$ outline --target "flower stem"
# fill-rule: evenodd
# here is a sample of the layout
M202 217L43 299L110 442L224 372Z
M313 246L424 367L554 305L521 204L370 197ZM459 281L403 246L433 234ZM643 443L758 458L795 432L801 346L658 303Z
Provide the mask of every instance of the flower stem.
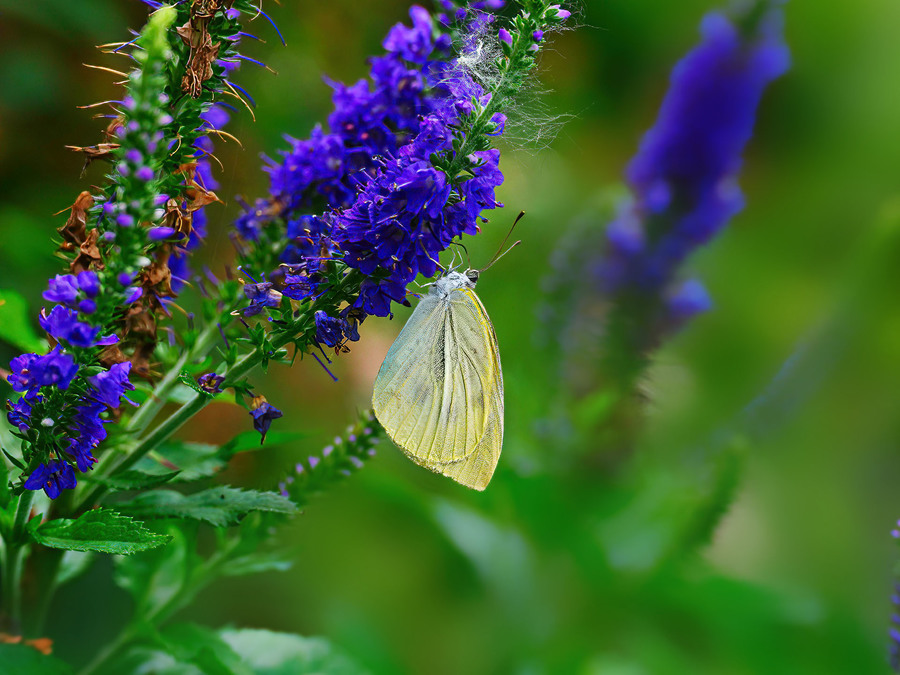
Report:
M10 621L10 628L14 631L20 630L22 622L21 591L23 562L23 554L25 549L24 532L34 495L32 491L25 491L19 497L14 523L8 539L5 543L2 569L3 583L3 599Z
M142 458L169 438L189 420L213 400L213 397L197 393L193 397L182 405L139 441L134 446L113 458L112 462L104 472L104 476L111 476L131 468ZM225 373L225 387L238 382L264 360L268 354L258 349L236 361ZM76 511L80 511L93 505L106 491L106 487L99 483L76 505ZM294 333L286 331L274 340L272 344L275 349L283 347L294 339Z
M196 341L190 349L185 351L170 369L162 380L157 384L147 400L140 407L125 426L125 431L129 433L143 433L165 404L167 395L178 383L183 367L196 359L205 357L215 343L218 330L218 326L210 322L198 336Z

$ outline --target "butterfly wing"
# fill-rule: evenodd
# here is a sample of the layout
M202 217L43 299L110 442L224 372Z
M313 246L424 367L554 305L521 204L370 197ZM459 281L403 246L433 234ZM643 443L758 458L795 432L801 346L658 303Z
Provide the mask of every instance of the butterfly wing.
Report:
M484 490L491 478L498 462L502 445L504 426L504 410L503 383L498 344L493 327L482 304L472 289L460 289L451 293L451 312L457 335L461 336L459 342L460 356L471 360L479 373L484 375L487 417L484 433L475 448L464 459L450 462L423 462L422 465L431 470L449 477L466 486L478 490Z
M458 288L443 298L432 292L421 301L389 352L375 382L373 405L377 417L397 445L415 462L475 489L485 489L498 460L503 434L503 386L496 335L481 302L470 288Z

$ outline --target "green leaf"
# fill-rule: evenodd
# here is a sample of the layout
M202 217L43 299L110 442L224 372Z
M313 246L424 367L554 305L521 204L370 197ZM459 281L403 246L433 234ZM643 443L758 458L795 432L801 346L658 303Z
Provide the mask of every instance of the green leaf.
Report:
M165 644L166 650L180 662L189 663L199 667L205 675L254 675L254 671L244 664L240 656L213 630L194 624L185 623L168 626L160 636Z
M0 668L4 675L70 675L73 671L67 664L51 656L44 655L33 647L21 644L0 644Z
M260 434L255 431L248 431L240 434L235 437L230 441L221 446L221 455L229 459L234 455L241 452L258 449L261 445L260 440ZM271 432L266 435L266 447L270 448L275 445L284 444L304 438L307 434L300 432L284 431L286 432Z
M196 480L214 475L225 468L226 462L219 457L219 446L201 443L188 443L175 441L163 444L153 455L144 458L136 464L135 470L139 473L156 476L169 474L174 470L179 471L177 482Z
M290 634L273 632L264 630L239 630L225 629L218 634L242 659L255 675L295 675L299 673L314 673L318 675L362 675L367 672L360 666L334 648L328 641L322 638L308 638Z
M260 435L254 431L249 431L240 434L222 446L200 443L172 441L162 444L156 452L137 463L134 472L152 476L162 476L177 470L179 475L173 478L173 482L188 482L212 476L223 470L231 458L238 453L260 449ZM302 438L305 434L294 432L273 432L267 435L266 447L289 442Z
M17 292L10 290L0 290L0 340L26 352L40 352L46 349L46 341L39 337L30 319L31 313L25 299Z
M272 571L288 571L293 565L296 555L294 551L287 550L277 550L267 552L250 554L229 560L221 567L222 576L238 576L249 575Z
M158 490L144 493L129 501L114 505L119 511L143 518L185 518L203 521L217 527L223 527L237 523L242 517L253 511L259 511L286 514L296 513L297 509L293 502L277 493L246 490L225 486L201 491L187 496L171 490Z
M140 673L148 675L207 675L206 671L191 664L181 663L173 656L159 649L138 646L128 650L125 654L112 661L107 662L106 666L97 671L96 675L121 675L125 673L133 674Z
M187 371L183 370L179 375L179 381L192 391L206 398L212 398L213 394L206 390L202 389L192 375Z
M135 616L146 615L168 604L182 591L185 581L191 574L199 558L188 544L190 538L178 526L172 525L166 529L171 539L167 546L127 557L117 558L114 577L116 584L131 594L137 605Z
M0 509L4 509L9 503L11 498L11 494L9 484L9 476L8 467L5 461L0 457Z
M100 479L99 482L112 489L121 491L130 490L141 490L156 487L173 480L180 475L181 471L172 471L164 473L154 474L150 474L135 470L131 470L115 476Z
M76 520L62 519L50 521L37 528L33 535L35 541L47 547L77 551L93 551L104 553L127 555L161 546L169 541L169 537L153 533L140 523L109 509L97 509L85 513Z

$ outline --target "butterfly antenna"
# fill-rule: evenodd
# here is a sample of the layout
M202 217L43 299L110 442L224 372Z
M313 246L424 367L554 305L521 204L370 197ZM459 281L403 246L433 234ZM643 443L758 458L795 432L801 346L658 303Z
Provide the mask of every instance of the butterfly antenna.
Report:
M491 267L514 248L523 242L519 239L511 245L504 251L503 249L516 226L526 213L522 210L515 220L498 248L498 250L488 264L483 268L479 270L480 274Z
M454 241L451 243L462 249L465 253L466 260L467 264L467 268L471 268L471 263L469 253L465 245L458 241ZM455 249L454 252L455 255ZM452 264L451 267L452 269Z

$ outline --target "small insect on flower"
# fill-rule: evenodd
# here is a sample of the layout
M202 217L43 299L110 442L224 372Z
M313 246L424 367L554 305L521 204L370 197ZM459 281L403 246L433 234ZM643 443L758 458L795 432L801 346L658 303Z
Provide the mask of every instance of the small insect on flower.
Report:
M416 463L476 490L484 490L492 478L501 451L504 425L503 382L498 344L492 323L474 289L480 275L503 255L502 244L496 256L481 270L469 269L464 273L452 271L439 278L418 305L389 351L375 381L373 399L373 411L393 441Z

